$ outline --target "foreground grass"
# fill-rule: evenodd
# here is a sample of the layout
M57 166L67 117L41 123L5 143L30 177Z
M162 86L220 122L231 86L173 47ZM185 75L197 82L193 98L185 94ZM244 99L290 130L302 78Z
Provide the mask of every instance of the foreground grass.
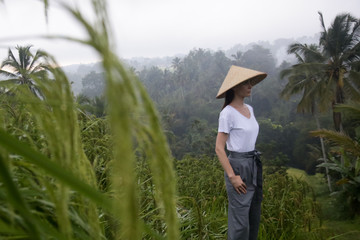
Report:
M306 181L314 190L317 201L321 204L322 212L323 224L316 232L312 237L316 239L326 239L330 240L334 239L339 240L360 240L360 217L353 219L342 219L338 216L341 216L341 212L339 212L339 207L336 203L333 197L330 196L323 174L319 173L312 175L308 175L302 170L294 168L288 168L287 173L291 176ZM304 236L305 238L310 236Z

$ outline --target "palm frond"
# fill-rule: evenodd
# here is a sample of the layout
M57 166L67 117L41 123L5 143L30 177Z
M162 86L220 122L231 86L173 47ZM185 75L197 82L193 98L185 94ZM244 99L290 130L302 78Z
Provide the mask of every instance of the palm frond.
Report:
M348 76L350 81L354 86L355 87L358 89L360 89L360 71L357 71L356 68L355 69L350 71Z
M351 103L343 104L339 104L335 106L334 111L339 112L347 113L349 117L355 120L360 121L360 103L358 102L349 102Z
M28 69L33 72L36 71L32 68L34 68L34 66L39 60L44 59L48 56L47 55L46 52L39 50L37 50L30 63L29 64ZM38 64L35 68L38 66L45 65L43 64Z
M19 77L17 75L11 72L4 70L0 69L0 75L3 75L7 77L12 77L14 78Z
M340 146L346 151L352 153L357 156L360 156L360 144L356 141L352 139L348 136L343 133L329 130L322 129L324 130L311 131L310 134L313 136L322 137L326 140L336 145L336 146Z
M20 84L18 83L20 82L19 79L15 78L17 79L9 79L1 81L0 82L0 86L7 86L16 84Z
M280 78L283 79L288 76L292 73L292 69L291 68L287 68L287 69L282 70L279 75Z
M348 65L351 65L355 63L353 62L358 62L360 53L360 39L357 38L357 42L353 44L352 43L347 45L348 49L347 48L341 56L340 61L344 62ZM352 41L355 41L353 36L352 37L351 35ZM350 39L350 36L349 37Z
M318 12L321 25L323 29L323 31L326 35L327 31L325 25L323 16L322 12L318 11L320 12Z
M8 66L12 67L16 69L20 68L20 64L19 63L12 52L10 48L8 51L8 58L2 63L1 68L5 67L3 66Z
M20 68L18 69L24 69L22 70L28 69L28 67L30 63L32 57L33 57L31 52L30 51L30 47L31 49L32 45L28 45L26 46L17 46L16 48L18 52L20 64Z
M355 72L351 71L354 72L350 74L349 78L345 79L344 84L344 89L343 87L344 92L346 95L347 99L355 101L359 99L360 99L360 86L356 85L358 84L354 78L354 75L356 75L360 76L360 74L359 72Z

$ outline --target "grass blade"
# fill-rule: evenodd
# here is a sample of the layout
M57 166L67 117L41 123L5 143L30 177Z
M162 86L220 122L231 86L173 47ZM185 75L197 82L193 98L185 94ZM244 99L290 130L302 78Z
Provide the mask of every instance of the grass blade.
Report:
M0 128L0 145L7 149L8 151L22 156L37 166L41 168L51 175L67 185L73 189L84 195L99 205L106 209L110 210L111 204L110 200L104 195L88 185L84 183L72 174L65 170L58 164L52 161L48 158L42 154L32 149L6 132Z

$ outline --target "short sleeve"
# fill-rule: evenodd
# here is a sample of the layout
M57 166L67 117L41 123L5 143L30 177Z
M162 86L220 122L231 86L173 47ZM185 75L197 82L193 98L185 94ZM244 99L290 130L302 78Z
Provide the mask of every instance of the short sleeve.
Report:
M225 114L224 112L221 112L219 118L218 132L223 132L228 134L230 132L231 128L231 122L229 116L229 114Z

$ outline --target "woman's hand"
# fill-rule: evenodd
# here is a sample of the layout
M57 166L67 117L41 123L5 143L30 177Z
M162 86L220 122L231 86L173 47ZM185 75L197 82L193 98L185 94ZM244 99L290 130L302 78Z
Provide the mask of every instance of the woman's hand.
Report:
M244 183L239 175L234 175L230 177L229 178L229 179L231 183L235 189L239 194L244 193L242 194L246 194L246 184Z

